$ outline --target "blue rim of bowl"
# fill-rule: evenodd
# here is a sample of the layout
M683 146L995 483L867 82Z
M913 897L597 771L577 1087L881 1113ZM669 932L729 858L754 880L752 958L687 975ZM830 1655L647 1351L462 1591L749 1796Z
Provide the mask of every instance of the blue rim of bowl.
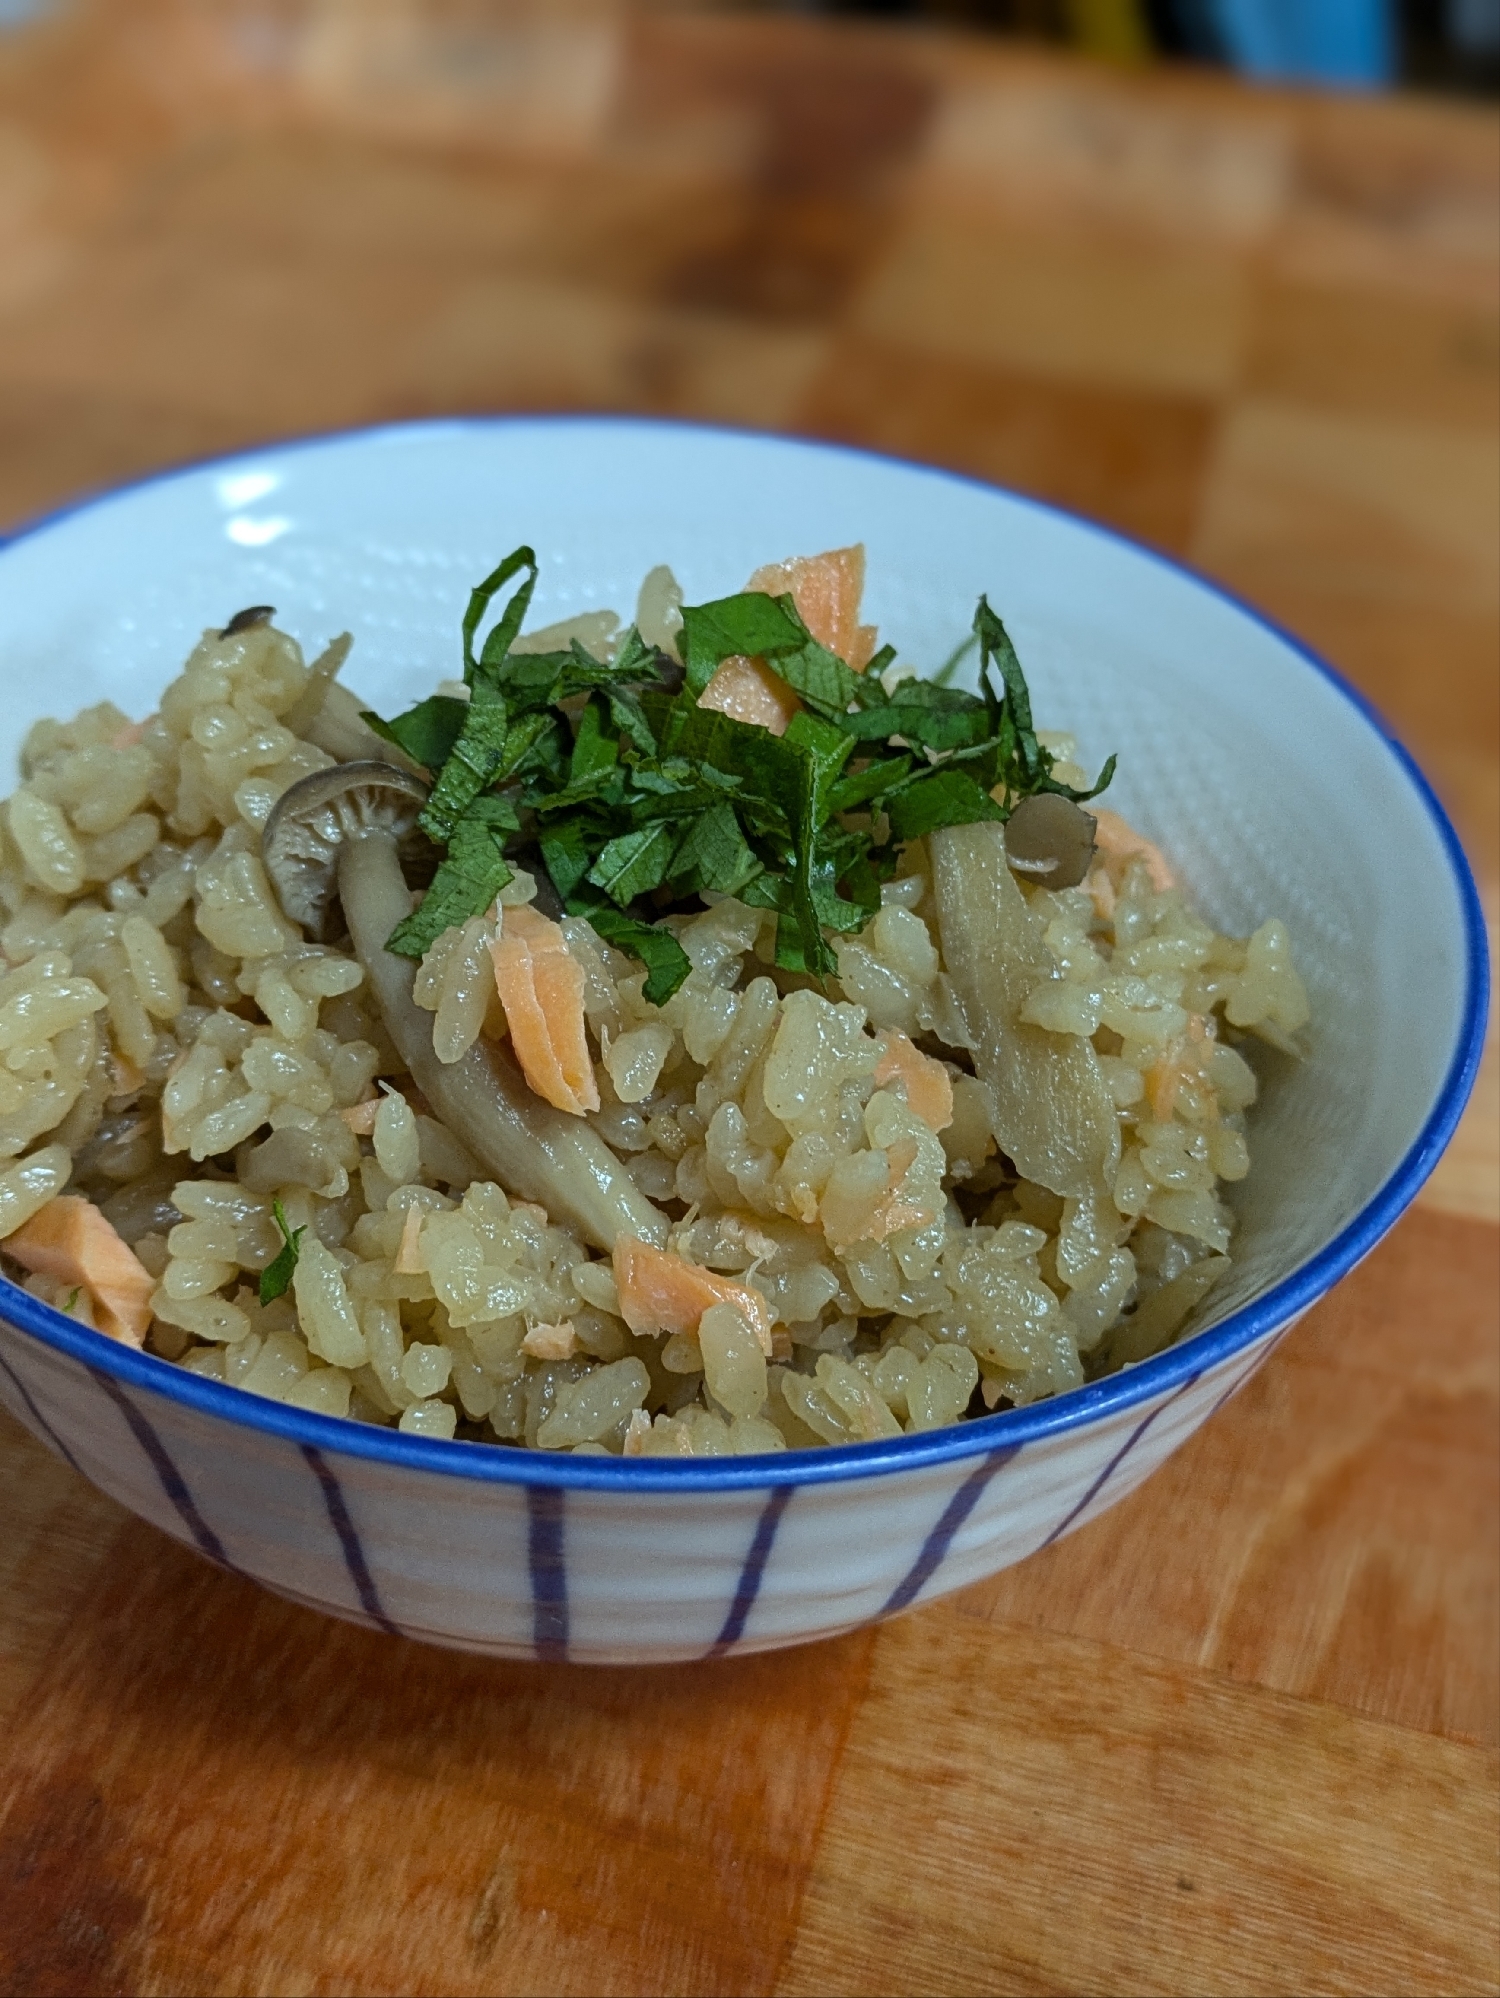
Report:
M1489 950L1479 895L1458 836L1424 774L1369 701L1305 643L1241 597L1184 563L1072 509L975 478L893 454L743 427L620 414L569 411L462 416L354 427L262 443L231 454L187 462L84 496L33 518L0 539L0 553L74 516L161 484L233 468L258 458L343 444L569 425L726 437L889 466L985 493L1083 528L1216 597L1280 642L1335 689L1379 738L1421 801L1438 833L1464 918L1466 990L1454 1053L1426 1123L1383 1185L1337 1235L1279 1282L1207 1329L1140 1364L1051 1399L941 1429L879 1442L758 1456L682 1460L557 1457L499 1444L431 1439L296 1409L202 1377L84 1327L0 1276L0 1318L74 1360L135 1387L301 1446L467 1480L612 1492L737 1490L830 1483L916 1470L1029 1443L1111 1417L1190 1384L1283 1328L1325 1294L1376 1246L1414 1199L1453 1136L1478 1074L1488 1013Z

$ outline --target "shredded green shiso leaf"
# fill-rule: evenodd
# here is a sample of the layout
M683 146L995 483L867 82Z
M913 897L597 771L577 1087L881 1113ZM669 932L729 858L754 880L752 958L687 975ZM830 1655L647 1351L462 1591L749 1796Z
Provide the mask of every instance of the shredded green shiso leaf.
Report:
M462 627L466 700L435 694L390 722L366 713L368 724L432 774L433 789L418 822L443 855L425 899L390 935L389 950L419 960L445 931L486 910L512 877L511 858L545 869L564 907L647 968L646 999L662 1005L689 975L688 957L659 918L707 891L777 912L777 965L823 977L837 966L824 932L857 933L880 907L880 885L895 873L902 844L943 827L1007 818L1021 798L1052 791L1080 804L1108 787L1114 755L1087 792L1061 783L1034 731L1027 683L1005 626L982 596L966 646L978 644L980 692L974 695L934 680L906 679L887 692L879 676L896 658L887 646L858 674L810 634L791 597L746 592L682 610L681 666L629 629L612 663L598 661L576 642L554 653L514 653L538 576L534 551L518 547L472 592ZM763 659L797 694L804 706L781 737L696 703L718 667L736 654ZM475 640L493 601L516 576L522 578L475 655Z
M273 1216L276 1227L282 1238L283 1247L260 1274L258 1292L261 1306L267 1305L284 1295L291 1285L300 1255L300 1245L307 1227L290 1228L280 1199L273 1201Z

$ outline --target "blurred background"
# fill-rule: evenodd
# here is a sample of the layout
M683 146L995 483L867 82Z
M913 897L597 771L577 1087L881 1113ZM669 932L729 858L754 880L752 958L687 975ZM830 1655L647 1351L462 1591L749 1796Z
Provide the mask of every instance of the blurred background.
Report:
M613 4L608 0L0 0L0 528L93 487L272 436L458 410L618 408L800 432L932 460L1076 507L1208 569L1321 647L1375 700L1426 765L1459 821L1494 913L1497 855L1496 657L1500 528L1500 160L1495 103L1500 0L893 0L866 4ZM1493 1209L1493 1064L1476 1118L1443 1169L1452 1204Z
M1493 93L1500 64L1500 0L821 0L769 0L792 11L920 17L1043 39L1106 59L1132 61L1181 58L1220 65L1256 79L1297 79L1344 86L1381 87L1400 82Z

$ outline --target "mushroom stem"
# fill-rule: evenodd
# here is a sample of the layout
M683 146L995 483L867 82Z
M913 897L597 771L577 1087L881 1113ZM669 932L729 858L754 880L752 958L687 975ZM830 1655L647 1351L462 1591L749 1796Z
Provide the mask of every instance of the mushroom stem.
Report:
M367 760L376 760L414 773L419 767L397 747L381 738L361 719L365 704L348 688L330 677L324 679L321 688L314 684L304 693L306 719L287 724L341 764ZM303 701L293 713L303 709Z
M1023 1019L1021 1009L1032 990L1058 971L1039 924L1009 869L1004 827L983 822L937 830L930 836L929 849L943 959L971 1037L976 1073L989 1097L992 1130L1001 1149L1026 1178L1066 1197L1107 1199L1120 1155L1118 1120L1092 1045L1080 1035L1046 1030Z
M623 1234L661 1246L668 1235L666 1218L638 1190L624 1168L592 1127L541 1102L529 1089L504 1051L481 1039L454 1065L440 1063L433 1050L431 1017L414 1002L415 965L385 950L385 940L412 907L394 834L374 829L343 844L339 862L339 892L352 940L367 974L391 1038L424 1095L453 1131L507 1188L575 1225L594 1246L609 1250Z

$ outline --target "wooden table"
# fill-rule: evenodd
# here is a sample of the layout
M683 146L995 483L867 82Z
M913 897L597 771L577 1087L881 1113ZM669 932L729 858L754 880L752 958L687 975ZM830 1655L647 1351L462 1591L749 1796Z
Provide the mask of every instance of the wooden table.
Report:
M1385 709L1434 777L1467 840L1493 916L1496 893L1496 125L1487 110L1256 94L1201 76L1107 73L1022 50L781 17L395 0L83 0L0 43L0 519L15 520L94 485L267 436L454 409L624 407L798 430L930 458L1079 506L1207 567L1322 646ZM1497 1987L1496 1077L1493 1062L1461 1137L1413 1212L1214 1424L1129 1503L1015 1572L873 1633L779 1657L646 1673L498 1667L336 1627L221 1575L127 1517L6 1426L0 1552L0 1989L9 1992L1482 1992Z

